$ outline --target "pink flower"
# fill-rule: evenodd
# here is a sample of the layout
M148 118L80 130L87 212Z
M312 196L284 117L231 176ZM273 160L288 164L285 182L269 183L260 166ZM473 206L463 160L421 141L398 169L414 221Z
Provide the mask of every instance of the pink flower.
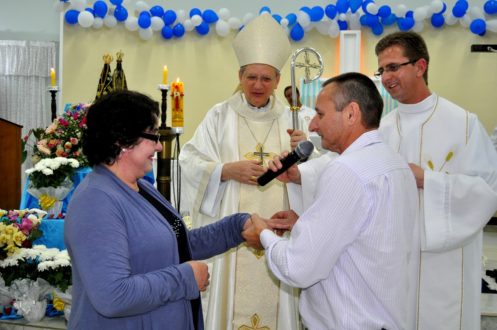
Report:
M70 143L73 145L77 145L79 142L80 141L76 138L72 138L74 137L70 138Z
M32 229L33 225L32 221L26 218L23 218L19 227L20 228L18 229L22 231L24 235L29 236L30 233Z
M64 147L66 150L70 150L72 147L72 146L71 142L66 142L64 145Z
M68 121L63 118L60 118L59 121L60 124L65 127L69 126L69 125Z
M49 134L53 133L56 129L57 128L57 124L58 123L54 122L50 124L45 131L45 133Z

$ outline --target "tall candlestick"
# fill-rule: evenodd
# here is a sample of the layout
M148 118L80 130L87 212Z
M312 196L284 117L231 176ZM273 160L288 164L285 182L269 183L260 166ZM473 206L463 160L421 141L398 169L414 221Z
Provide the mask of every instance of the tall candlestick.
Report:
M172 121L172 127L184 127L184 112L183 114L184 106L183 100L184 94L184 83L177 78L177 81L171 84L171 99Z
M164 65L163 70L163 74L162 83L163 85L167 85L167 81L168 73L167 65Z
M51 68L50 71L51 82L51 86L56 86L56 78L55 69L53 68Z

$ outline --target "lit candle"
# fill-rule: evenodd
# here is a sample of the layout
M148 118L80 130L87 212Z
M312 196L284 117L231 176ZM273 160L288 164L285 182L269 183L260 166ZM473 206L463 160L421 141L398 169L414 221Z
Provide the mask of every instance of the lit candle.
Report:
M172 127L184 127L184 120L183 109L184 105L183 101L184 93L184 83L177 78L176 82L173 82L171 85L172 122Z
M167 65L164 65L163 70L162 84L165 85L167 85L167 81L168 73Z
M55 69L53 68L50 69L51 84L52 86L56 86L56 80Z

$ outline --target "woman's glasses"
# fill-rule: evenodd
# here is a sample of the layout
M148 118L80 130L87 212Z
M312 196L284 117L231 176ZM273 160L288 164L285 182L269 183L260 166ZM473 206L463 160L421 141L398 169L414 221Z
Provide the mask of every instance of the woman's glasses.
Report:
M156 143L158 143L160 140L161 135L159 133L155 134L150 133L142 132L139 136L146 139L150 140Z

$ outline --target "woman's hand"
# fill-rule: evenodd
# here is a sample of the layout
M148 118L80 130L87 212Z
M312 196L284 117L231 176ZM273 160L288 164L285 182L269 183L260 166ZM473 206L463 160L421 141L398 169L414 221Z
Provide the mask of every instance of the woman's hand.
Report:
M206 263L197 261L188 261L187 263L191 265L198 288L201 292L204 292L207 288L209 284L209 278L210 276L208 271L208 267Z

